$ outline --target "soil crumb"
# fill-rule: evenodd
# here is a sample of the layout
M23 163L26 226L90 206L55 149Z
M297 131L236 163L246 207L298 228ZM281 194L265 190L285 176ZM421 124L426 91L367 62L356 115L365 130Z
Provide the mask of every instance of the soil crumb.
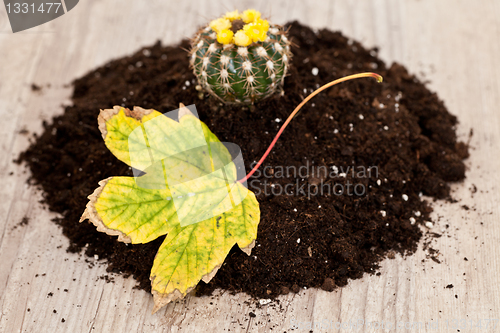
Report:
M31 90L34 92L40 92L42 89L42 87L34 83L32 83L31 86Z
M16 224L12 229L13 230L17 229L18 227L22 227L28 225L28 224L30 220L30 218L26 216L24 216L21 220L21 221Z

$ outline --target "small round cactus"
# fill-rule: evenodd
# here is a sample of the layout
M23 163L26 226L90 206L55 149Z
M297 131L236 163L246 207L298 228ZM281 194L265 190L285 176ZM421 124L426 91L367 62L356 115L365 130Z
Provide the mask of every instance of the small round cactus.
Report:
M223 17L211 21L209 25L198 32L193 39L190 54L190 63L202 89L226 103L253 103L269 96L281 90L291 57L290 42L287 37L287 33L281 26L269 24L267 20L261 19L259 12L251 9L240 14L236 11L226 13Z

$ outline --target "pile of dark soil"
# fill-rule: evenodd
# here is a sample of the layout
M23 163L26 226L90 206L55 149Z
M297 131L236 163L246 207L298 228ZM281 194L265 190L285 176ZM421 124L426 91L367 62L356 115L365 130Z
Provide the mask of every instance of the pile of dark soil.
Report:
M378 57L376 49L368 50L337 32L322 30L316 33L294 21L289 24L294 56L290 74L285 80L284 96L276 96L247 108L223 105L207 95L200 99L194 76L188 68L187 53L181 48L190 48L187 40L176 46L163 46L159 43L141 50L133 55L112 61L74 82L73 106L66 107L65 113L44 124L45 130L19 158L30 166L33 181L43 189L45 201L52 210L61 214L57 221L70 241L69 251L79 251L85 247L86 255L108 259L109 271L132 275L143 289L150 290L149 271L162 238L145 245L126 245L107 235L97 232L92 224L78 222L87 202L87 196L93 192L99 180L111 176L132 174L127 166L119 161L106 149L97 126L98 109L121 105L131 108L136 105L165 112L178 108L180 102L196 105L201 118L222 141L234 142L240 146L247 166L260 158L282 123L299 102L316 87L342 76L367 71L374 71L384 76L384 83L378 84L374 79L362 79L342 84L324 92L307 104L286 130L262 168L260 176L251 178L250 188L256 193L262 211L256 246L249 258L235 246L210 284L199 283L198 294L206 294L219 287L231 291L242 291L257 297L271 297L304 287L320 287L331 290L363 275L375 272L381 259L396 252L408 254L415 250L422 234L420 225L429 220L430 205L421 198L422 194L441 199L449 197L448 181L460 181L466 176L462 159L467 157L467 145L457 142L455 133L456 117L450 114L440 100L402 66L394 63L389 69ZM283 173L288 165L296 167L296 172ZM278 195L286 189L289 195Z

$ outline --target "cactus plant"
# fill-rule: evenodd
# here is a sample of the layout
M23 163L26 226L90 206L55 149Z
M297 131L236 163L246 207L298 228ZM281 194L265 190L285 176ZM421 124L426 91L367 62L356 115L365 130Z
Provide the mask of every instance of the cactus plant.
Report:
M202 89L226 103L237 103L246 104L256 102L282 90L283 81L288 69L291 57L290 42L287 37L287 32L279 25L270 25L268 21L260 18L261 14L257 11L250 9L240 14L236 11L226 13L223 17L211 21L209 25L199 31L192 40L192 46L190 52L190 64L197 78Z

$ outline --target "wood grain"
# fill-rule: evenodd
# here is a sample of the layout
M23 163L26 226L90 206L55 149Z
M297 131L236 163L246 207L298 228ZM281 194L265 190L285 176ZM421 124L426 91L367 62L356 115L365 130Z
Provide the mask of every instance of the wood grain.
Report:
M271 332L290 332L294 323L317 322L334 326L327 329L314 328L313 332L394 332L375 328L375 322L414 325L403 332L458 332L452 326L452 319L466 319L468 326L460 332L499 332L500 325L471 329L469 320L500 319L500 224L499 199L500 91L500 2L496 0L473 1L457 0L377 0L341 1L311 0L243 1L235 2L195 0L187 1L101 1L81 1L72 11L56 20L24 32L11 34L4 9L0 9L0 180L0 332ZM28 136L20 133L21 128L40 134L42 121L62 112L62 105L69 103L71 89L67 83L111 59L126 55L159 39L168 45L193 34L199 25L233 7L240 9L254 6L280 23L295 19L316 28L339 30L368 47L379 46L381 57L389 63L395 61L403 64L430 84L460 121L457 131L462 140L468 140L469 131L473 129L471 157L467 162L467 180L453 186L454 196L460 203L434 202L434 230L444 236L432 241L432 247L440 250L440 265L426 258L426 252L422 248L413 256L383 261L380 276L367 276L331 293L318 290L305 290L260 307L245 295L218 294L211 297L191 297L168 306L151 316L152 297L143 291L134 289L134 279L115 276L114 283L107 283L99 277L105 274L105 263L66 252L67 241L57 226L49 220L55 216L38 203L41 194L25 185L28 174L24 168L12 162L29 143ZM334 327L336 322L359 326L342 329ZM31 82L42 86L42 92L31 92ZM433 329L424 325L437 319L440 327ZM31 220L27 226L18 226L24 215ZM470 210L460 209L461 205L470 206ZM471 190L474 184L478 190L475 194Z

